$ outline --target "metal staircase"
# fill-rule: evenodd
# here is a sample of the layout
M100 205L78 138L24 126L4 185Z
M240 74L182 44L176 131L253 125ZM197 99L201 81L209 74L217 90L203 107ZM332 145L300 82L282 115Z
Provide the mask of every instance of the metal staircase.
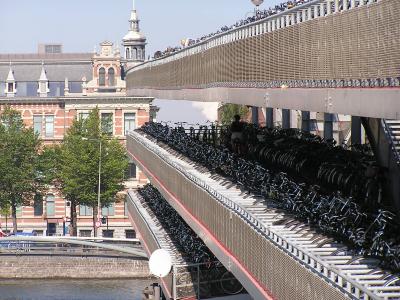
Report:
M383 124L385 125L387 134L391 141L392 145L392 149L394 153L398 160L399 165L400 163L400 120L382 120Z

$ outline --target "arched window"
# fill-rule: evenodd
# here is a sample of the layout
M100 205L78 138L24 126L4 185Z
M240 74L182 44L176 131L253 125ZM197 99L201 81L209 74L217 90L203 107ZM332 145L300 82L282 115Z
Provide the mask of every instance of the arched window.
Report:
M137 55L137 59L140 60L142 59L142 49L140 48L139 47Z
M103 67L99 69L99 86L105 86L105 70Z
M126 48L126 59L130 59L130 48Z
M108 71L108 86L115 86L115 72L114 68L109 68Z
M137 58L137 48L133 48L132 51L132 59L136 60Z

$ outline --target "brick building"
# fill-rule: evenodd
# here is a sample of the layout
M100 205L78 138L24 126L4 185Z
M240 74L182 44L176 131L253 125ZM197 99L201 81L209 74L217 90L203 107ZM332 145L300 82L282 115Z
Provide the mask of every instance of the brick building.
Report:
M85 118L92 109L98 107L102 118L113 121L104 129L125 144L127 131L137 128L154 117L158 109L152 105L153 98L126 96L126 85L124 74L126 68L143 61L146 38L139 31L139 22L135 8L131 13L129 33L123 39L125 57L121 56L119 47L108 41L101 43L99 52L87 53L63 53L62 45L54 44L39 45L38 54L0 54L0 113L7 106L20 111L26 125L34 128L46 145L59 144L75 118ZM41 199L37 199L27 206L19 207L17 211L18 230L26 232L36 231L40 235L61 235L67 233L70 214L69 204L58 191L50 188L47 194ZM136 236L128 219L125 203L121 202L102 209L102 215L107 217L108 225L103 225L99 231L99 236L128 237ZM78 235L89 236L93 234L92 221L92 208L81 206L76 208L78 213ZM147 182L145 177L131 162L126 177L126 188L134 188ZM2 230L12 229L12 221L9 216L0 216Z

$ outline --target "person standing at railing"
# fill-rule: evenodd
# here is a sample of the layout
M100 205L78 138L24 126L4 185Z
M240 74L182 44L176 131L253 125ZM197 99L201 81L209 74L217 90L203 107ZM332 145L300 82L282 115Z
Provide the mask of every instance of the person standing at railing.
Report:
M241 118L238 114L234 116L234 120L232 123L230 127L231 135L231 140L232 148L233 152L237 154L241 154L242 152L243 143L244 139L243 133L244 129L244 124L245 123L241 122Z

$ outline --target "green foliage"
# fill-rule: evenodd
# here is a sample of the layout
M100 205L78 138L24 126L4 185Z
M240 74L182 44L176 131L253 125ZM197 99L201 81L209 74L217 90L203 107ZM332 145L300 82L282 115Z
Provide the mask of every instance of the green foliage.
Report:
M101 130L102 126L98 109L94 109L85 120L75 120L68 132L61 148L60 173L59 171L60 187L65 197L72 202L71 206L81 204L89 206L94 208L94 218L97 211L99 165L100 151L100 143L101 145L101 184L100 189L101 193L101 206L104 207L109 205L115 201L117 193L123 189L124 175L128 167L128 161L125 149L117 139L111 137L107 134L103 134Z
M249 110L247 106L240 105L234 104L226 104L221 108L220 123L223 125L229 125L231 124L233 120L235 115L240 115L243 120L246 117L249 112Z
M39 174L37 169L38 159L38 151L40 147L40 140L33 130L26 128L19 112L6 107L0 117L0 207L5 208L10 207L12 212L14 227L14 231L17 231L16 207L29 203L33 198L37 191L37 189L40 185Z

